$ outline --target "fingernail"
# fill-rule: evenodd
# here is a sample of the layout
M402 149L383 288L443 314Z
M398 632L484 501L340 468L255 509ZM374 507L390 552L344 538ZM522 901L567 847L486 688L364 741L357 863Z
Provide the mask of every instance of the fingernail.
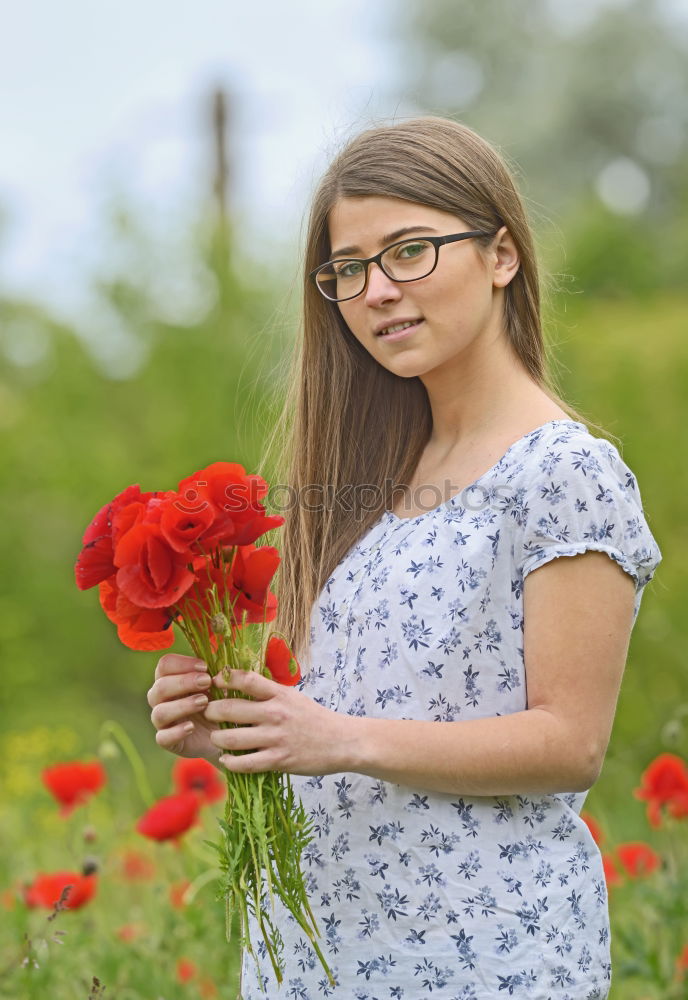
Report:
M199 671L207 671L207 665L204 661L198 661L194 663L194 669L198 670Z
M188 722L183 726L183 731L186 733L190 733L194 730L194 726L192 722Z
M206 705L209 699L204 695L198 695L194 700L194 704L199 707L202 707Z
M208 674L200 674L197 678L196 683L197 687L207 687L210 683L210 678Z

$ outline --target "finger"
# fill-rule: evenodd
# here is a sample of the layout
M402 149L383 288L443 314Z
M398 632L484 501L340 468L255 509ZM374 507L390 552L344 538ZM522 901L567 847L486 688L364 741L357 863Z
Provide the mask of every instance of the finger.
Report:
M267 727L258 725L215 730L210 733L210 740L219 750L244 751L256 751L270 748L271 743L274 739L274 734L271 734Z
M190 720L182 724L164 729L159 730L156 734L155 738L158 745L166 749L176 748L180 744L194 731L194 725Z
M161 677L176 674L183 674L189 671L197 670L202 671L207 671L207 664L198 658L180 654L166 654L159 658L156 668L155 675L156 680Z
M230 754L222 754L219 758L219 763L228 770L238 773L259 773L272 770L277 771L281 770L274 752L267 750L262 750L256 752L236 755Z
M227 671L227 677L223 670L212 678L215 686L221 689L235 689L257 700L266 700L274 696L285 687L266 677L253 670L233 670Z
M148 703L152 708L163 702L178 699L190 694L195 691L207 691L211 684L211 678L207 671L192 670L187 672L160 677L149 690L147 694Z
M240 698L219 698L210 702L204 713L205 718L212 722L228 722L243 725L254 725L263 721L265 717L265 708L261 703Z
M151 721L158 731L184 720L188 720L189 716L203 711L208 703L208 695L200 694L192 697L169 702L163 702L155 706L151 714Z

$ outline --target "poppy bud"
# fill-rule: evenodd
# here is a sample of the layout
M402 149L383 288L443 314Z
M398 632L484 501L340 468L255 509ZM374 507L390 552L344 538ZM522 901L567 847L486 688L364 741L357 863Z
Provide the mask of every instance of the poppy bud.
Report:
M245 647L237 651L237 660L239 669L248 670L253 669L255 662L255 653L250 649Z
M82 868L82 874L85 876L96 874L98 872L99 866L97 859L91 856L85 858Z
M109 759L117 759L120 755L120 749L114 740L107 738L102 740L98 748L98 756L104 760Z
M221 612L213 615L210 620L210 625L214 634L219 635L230 635L230 631L229 624L225 615Z

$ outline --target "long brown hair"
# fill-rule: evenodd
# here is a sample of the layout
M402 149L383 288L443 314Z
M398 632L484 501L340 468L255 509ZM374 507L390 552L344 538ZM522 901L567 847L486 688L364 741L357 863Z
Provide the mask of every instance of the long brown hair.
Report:
M290 503L280 511L287 518L274 541L283 556L274 585L279 603L274 629L284 635L304 667L308 661L309 623L313 606L332 571L355 543L392 505L392 494L410 480L431 433L431 412L425 387L418 377L400 378L376 362L349 331L335 305L325 300L309 280L308 272L329 258L328 213L340 196L392 196L458 215L471 229L491 233L506 225L518 250L521 266L505 289L505 325L508 338L532 380L574 420L592 425L560 397L541 329L541 289L533 240L524 207L506 162L489 143L466 125L442 117L428 116L370 128L355 136L336 156L322 178L312 200L305 245L301 330L284 383L282 409L266 447L260 473L289 488ZM365 509L352 511L334 497L349 498L366 485ZM482 250L491 240L487 236L476 241Z

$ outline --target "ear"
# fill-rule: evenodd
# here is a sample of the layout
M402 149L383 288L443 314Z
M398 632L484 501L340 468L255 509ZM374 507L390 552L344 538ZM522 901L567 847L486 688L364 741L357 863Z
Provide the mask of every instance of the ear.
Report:
M507 228L503 226L494 237L491 249L493 268L493 286L498 287L504 287L510 283L519 269L520 260L517 248Z

